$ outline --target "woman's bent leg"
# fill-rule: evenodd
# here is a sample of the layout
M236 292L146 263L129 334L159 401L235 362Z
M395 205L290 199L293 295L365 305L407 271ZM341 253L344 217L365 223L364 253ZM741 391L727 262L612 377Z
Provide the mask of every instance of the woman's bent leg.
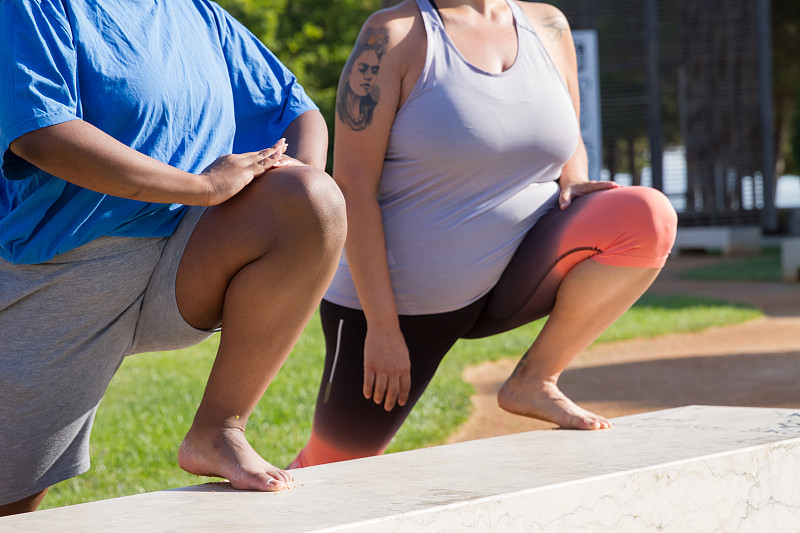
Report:
M558 377L567 365L635 302L654 280L664 263L674 241L676 222L676 213L662 193L644 187L630 187L594 193L578 199L566 210L549 213L526 237L504 275L490 294L484 313L469 337L484 336L513 328L546 315L550 315L541 332L500 390L497 400L501 407L513 413L554 422L561 427L583 429L601 429L611 426L605 418L582 409L566 397L557 387Z
M291 476L267 462L251 448L244 435L248 417L285 360L317 305L334 272L346 232L343 198L330 176L309 167L283 167L271 170L229 201L207 210L198 224L187 246L177 274L176 294L180 311L189 324L202 330L222 325L220 346L201 402L192 425L179 450L179 465L190 473L228 478L235 488L275 491L291 486Z
M579 429L602 429L610 427L608 420L578 406L563 394L557 385L558 378L569 363L636 302L656 277L660 268L613 267L588 260L578 264L566 275L558 290L555 305L547 321L531 347L523 356L511 375L502 386L498 394L498 404L508 412L552 422L561 427Z
M309 441L290 467L303 467L382 454L428 385L443 357L463 332L467 330L477 317L484 302L479 301L461 310L434 315L400 316L400 323L411 358L411 389L408 401L403 406L397 405L390 411L363 396L363 358L366 321L362 311L339 306L323 300L320 310L326 342L326 361L316 405L313 428Z

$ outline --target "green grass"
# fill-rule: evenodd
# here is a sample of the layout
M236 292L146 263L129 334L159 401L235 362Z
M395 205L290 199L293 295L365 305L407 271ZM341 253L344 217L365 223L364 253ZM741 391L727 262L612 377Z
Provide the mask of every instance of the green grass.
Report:
M201 483L211 479L188 475L177 467L176 451L191 422L216 351L218 336L197 346L183 351L136 355L127 359L113 380L97 414L91 442L92 469L88 473L54 486L43 503L46 508ZM318 319L314 317L305 330L297 346L251 417L247 435L254 446L274 465L285 466L303 445L310 430L314 404L323 360L323 342ZM470 414L471 387L460 378L464 367L484 361L521 356L541 328L540 321L507 333L481 340L460 341L449 353L427 391L389 448L390 452L441 444ZM690 297L646 295L597 341L602 342L704 329L708 327L745 321L761 315L757 309Z
M763 249L758 256L747 257L731 260L722 260L716 264L687 270L681 273L681 279L698 280L725 281L759 281L782 282L780 247L768 247Z

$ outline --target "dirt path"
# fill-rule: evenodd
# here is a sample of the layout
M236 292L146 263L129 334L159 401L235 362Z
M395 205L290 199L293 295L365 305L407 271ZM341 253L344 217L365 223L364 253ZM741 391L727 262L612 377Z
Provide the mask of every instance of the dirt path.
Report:
M589 349L563 373L559 383L566 394L585 408L609 417L613 417L693 404L774 407L800 407L800 284L687 281L677 279L677 274L683 269L721 260L703 256L672 259L649 291L655 293L685 294L753 304L764 310L766 316L743 324L710 329L699 333L680 334L603 344ZM455 442L538 429L554 428L551 424L509 414L497 407L496 392L516 363L516 358L493 363L485 363L465 370L464 378L475 387L473 415L448 441Z

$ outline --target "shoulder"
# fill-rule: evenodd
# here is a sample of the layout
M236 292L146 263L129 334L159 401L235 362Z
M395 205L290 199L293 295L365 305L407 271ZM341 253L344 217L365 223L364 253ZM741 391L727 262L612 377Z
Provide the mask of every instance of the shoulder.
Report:
M560 72L567 86L572 90L577 90L577 64L573 39L570 27L565 15L557 7L544 3L521 2L520 4L526 16L538 35L541 42Z
M518 3L527 14L534 14L542 18L555 17L562 17L566 18L558 8L550 4L538 2L530 2L527 1L523 2Z
M424 28L420 12L414 0L406 0L394 6L378 11L369 16L362 28L359 38L361 40L366 32L372 33L379 31L387 36L387 52L403 55L419 37L424 37Z
M370 15L363 26L387 26L397 31L410 31L413 26L415 21L421 16L415 0L404 0L403 2L391 7L379 10Z
M556 7L545 3L525 2L521 2L520 5L532 25L537 32L544 40L555 41L568 41L571 45L571 36L569 23L565 15Z
M543 3L521 2L521 6L529 21L539 36L541 41L553 59L561 67L570 68L571 59L574 55L574 44L570 27L566 16L555 6Z
M377 11L368 17L362 27L353 50L354 55L367 44L379 40L383 43L381 72L383 76L394 74L400 78L404 78L409 73L417 70L417 64L424 61L425 56L426 36L424 25L420 11L414 0L406 0L394 6Z

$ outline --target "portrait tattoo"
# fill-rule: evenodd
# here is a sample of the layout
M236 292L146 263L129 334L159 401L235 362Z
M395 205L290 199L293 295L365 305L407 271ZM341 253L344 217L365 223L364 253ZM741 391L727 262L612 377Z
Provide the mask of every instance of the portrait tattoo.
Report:
M562 15L553 15L555 16L548 17L542 20L544 27L550 29L551 32L548 38L553 41L559 40L563 33L567 32L569 28L567 21Z
M388 41L388 33L385 27L375 28L369 27L362 32L345 66L339 84L336 107L338 118L356 132L362 130L371 123L374 109L380 99L380 92L377 82L380 66Z

